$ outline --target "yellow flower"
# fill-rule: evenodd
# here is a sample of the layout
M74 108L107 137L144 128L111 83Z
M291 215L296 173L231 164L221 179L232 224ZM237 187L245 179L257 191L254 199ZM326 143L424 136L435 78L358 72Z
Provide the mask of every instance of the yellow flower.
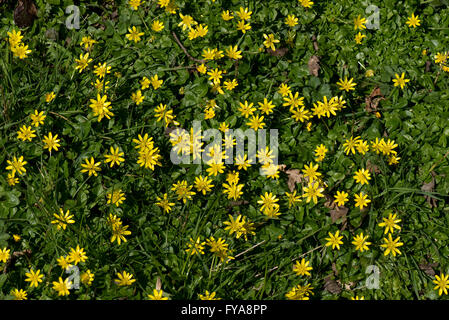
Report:
M62 227L63 230L65 230L67 226L67 224L71 224L75 223L75 220L71 219L73 218L73 215L71 215L69 209L65 214L62 208L60 208L60 213L59 215L55 213L52 215L57 219L50 222L53 224L57 224L57 228L59 231Z
M230 58L230 59L234 59L237 60L242 58L242 54L241 56L242 51L239 51L237 45L234 46L230 45L229 48L225 50L226 56Z
M342 145L345 147L344 150L347 156L348 155L350 151L353 154L355 154L355 148L360 138L358 135L357 137L353 138L352 136L349 140L345 140L347 141Z
M124 200L126 200L125 194L123 193L121 189L117 190L115 190L107 194L107 200L108 198L107 204L111 204L110 203L114 204L118 207L119 205L123 203Z
M340 90L344 90L348 92L351 90L355 90L355 88L354 87L358 84L354 83L353 82L353 78L351 78L348 82L348 80L346 76L344 80L340 79L338 83L337 81L337 85L338 85Z
M356 182L356 183L360 183L361 185L366 184L368 184L368 180L371 180L370 174L368 170L363 169L359 169L361 170L356 171L354 177L353 177Z
M145 1L137 0L129 0L128 2L130 6L133 10L138 10L138 8L141 4L145 3Z
M17 288L13 290L9 293L15 297L14 300L27 300L27 292L22 289L18 290Z
M263 36L265 39L265 41L263 43L266 48L272 48L270 49L274 51L276 50L274 45L275 43L279 43L280 41L274 38L274 34L268 34L270 35L263 34Z
M187 182L188 181L184 180L183 181L179 181L175 184L173 184L172 190L173 192L174 190L178 197L177 199L180 200L182 199L185 204L187 200L191 200L193 194L194 196L195 192L190 190L194 187L192 186L188 186Z
M204 64L205 63L201 64L201 65L197 67L197 71L201 73L201 74L205 74L207 72L207 68Z
M259 110L267 115L268 115L274 111L272 111L275 107L275 106L270 99L270 101L267 100L267 98L264 98L263 104L262 102L258 102L259 106Z
M70 294L69 290L72 286L72 282L69 281L67 277L63 282L62 277L59 277L59 279L57 282L55 281L51 284L53 284L53 289L58 292L58 296L63 296L68 295Z
M296 195L296 190L295 190L291 193L285 192L286 197L287 196L288 202L288 206L289 210L292 206L295 206L297 202L301 202L301 197L300 195Z
M125 226L120 222L121 223L116 223L112 225L112 235L110 241L112 243L115 241L117 241L118 245L120 245L122 241L127 243L127 239L125 237L126 235L130 235L131 233L131 231L127 230L129 226L125 225Z
M285 24L289 26L289 27L293 27L297 25L298 23L298 18L293 15L288 15L286 19L285 20Z
M379 223L378 226L383 227L385 227L384 235L390 232L393 233L394 231L394 229L396 229L400 230L401 228L397 223L401 222L401 219L396 219L396 214L394 214L390 213L388 217L389 218L383 218L383 222Z
M339 230L338 230L333 234L329 232L329 234L328 232L329 238L325 238L325 240L329 241L324 245L327 246L332 246L332 250L333 249L337 248L337 250L340 250L340 245L344 243L340 240L344 237L339 235Z
M253 11L249 11L249 8L246 8L240 7L238 12L236 13L239 17L240 19L244 21L245 20L249 20L251 18L252 12Z
M360 250L362 252L365 250L369 250L368 246L372 243L367 241L368 237L369 236L365 236L364 237L363 232L356 236L355 236L353 241L352 244L354 244L356 248L356 250Z
M335 196L334 194L335 202L338 206L344 206L344 205L348 200L348 193L344 191L338 191L337 191Z
M129 33L127 35L126 33L126 38L131 41L133 41L136 43L140 41L141 41L141 36L145 35L144 34L144 32L139 32L139 31L134 25L132 28L128 28Z
M190 15L185 15L185 16L181 13L179 13L179 15L182 21L178 24L178 26L182 26L182 29L183 31L187 29L187 28L192 29L192 26L198 24L194 20Z
M7 32L7 34L9 38L8 40L11 47L15 47L22 42L23 35L22 37L20 29L18 32L16 30L12 30L12 32Z
M30 282L30 287L38 287L39 283L43 282L42 278L44 277L43 274L40 274L40 270L39 269L35 272L32 268L29 273L25 273L26 278L27 277L25 280L26 282Z
M153 292L153 294L148 294L148 298L151 300L168 300L168 297L163 297L163 291L161 290L154 289Z
M217 68L214 69L216 70L212 70L206 73L210 76L209 79L210 81L211 79L214 83L215 84L219 84L221 80L220 80L222 77L222 73L224 73Z
M304 166L304 170L303 168L302 171L304 174L304 176L309 178L309 182L312 182L320 177L322 174L318 172L317 171L319 167L317 163L314 167L313 163L310 162L309 165L305 164Z
M107 66L107 64L105 63L101 64L100 62L98 65L94 66L94 73L101 79L105 77L105 75L110 73L111 66Z
M287 84L283 83L282 83L279 88L278 91L283 97L290 96L288 95L292 93L291 92L290 88Z
M167 213L171 211L172 209L171 207L175 205L175 203L172 203L169 201L167 193L166 192L163 196L163 198L157 197L156 200L159 201L155 204L162 208L164 213Z
M197 237L196 241L191 238L189 239L188 248L184 250L191 255L197 254L200 255L204 254L204 244L205 246L206 242L201 242L200 237Z
M361 17L359 14L357 18L354 18L354 30L361 29L361 30L366 29L365 23L366 25L366 19Z
M141 90L137 90L137 91L132 93L131 99L137 104L135 105L138 105L142 103L145 97L144 94L143 96Z
M436 285L434 288L434 290L439 290L439 295L441 296L444 291L444 294L447 295L448 293L447 289L449 288L449 281L448 279L449 275L447 274L441 273L441 276L435 275L435 279L433 281L434 285L435 283Z
M0 249L0 262L4 262L5 263L9 260L10 256L10 249L8 249L5 247L2 249Z
M49 92L51 93L47 93L45 96L45 99L47 103L48 103L54 100L56 96L54 92Z
M37 136L35 134L35 130L32 130L30 126L23 125L19 130L17 133L19 139L23 141L27 140L29 141L33 140L31 139Z
M33 51L28 49L28 45L20 44L19 44L16 46L11 48L12 53L13 51L14 57L17 57L22 60L26 58L28 54L32 52Z
M264 116L255 115L255 116L253 115L249 121L249 122L246 123L249 127L256 131L259 129L263 129L263 128L265 125L264 121L263 123L264 117Z
M83 248L80 248L78 244L76 247L76 249L71 248L68 257L69 262L73 262L76 266L79 262L85 262L88 258Z
M243 31L242 32L242 33L246 34L246 31L251 29L251 25L249 23L245 24L245 20L240 20L237 25L237 30Z
M416 26L420 26L420 23L419 16L414 16L414 13L412 13L411 17L409 17L406 23L409 27L411 27L416 28Z
M88 50L93 46L93 44L97 43L97 41L93 39L89 36L82 37L80 44L81 48L83 45L85 49Z
M90 178L91 175L97 176L98 175L97 172L102 170L101 169L99 166L101 165L101 162L95 162L94 158L92 156L90 160L86 158L84 164L81 164L81 165L84 169L81 170L82 173L88 172Z
M81 274L80 279L82 283L89 286L90 285L91 285L94 279L94 274L88 269L87 271Z
M303 197L307 197L307 203L309 203L313 198L313 201L316 205L317 203L317 198L320 197L324 197L324 195L322 193L324 189L320 187L318 182L314 181L316 182L310 182L308 186L303 188L304 192Z
M18 173L21 175L23 175L26 171L27 170L23 166L27 164L27 161L23 161L23 156L20 156L18 160L14 155L13 160L14 161L7 160L8 167L7 165L6 170L11 170L13 175L17 172Z
M220 300L220 298L215 298L216 294L216 292L214 292L208 293L210 292L206 290L204 296L203 294L199 294L200 301L201 300Z
M372 201L366 197L368 196L366 195L361 192L359 193L361 194L356 194L355 197L355 206L360 208L361 211L363 208L368 206L368 202L369 203Z
M225 10L227 11L222 11L222 12L221 16L224 21L228 21L233 19L234 18L233 14L228 11L230 10Z
M400 237L397 237L394 241L390 232L388 235L388 238L383 238L383 239L385 243L380 246L386 248L384 255L386 256L391 253L394 255L392 256L396 256L396 254L401 254L400 250L396 248L402 246L403 244L402 242L398 242L400 241Z
M366 69L365 76L368 77L372 77L374 75L374 71L372 69L368 69L367 71Z
M43 124L46 117L46 115L44 115L44 111L39 112L36 110L33 112L35 113L30 115L30 116L32 123L33 126L37 127L41 124Z
M360 32L355 36L355 40L356 44L361 44L364 37L365 39L366 35L362 34L360 33L362 32Z
M86 55L81 54L79 58L80 59L75 59L76 64L75 69L75 70L79 70L79 74L80 73L87 67L89 63L93 61L93 60L91 57L89 60L89 53L84 54Z
M404 79L405 75L404 71L401 75L401 77L400 78L398 74L395 74L396 79L393 79L393 82L395 87L400 86L402 90L406 84L406 83L410 81L410 79Z
M150 79L151 85L152 85L154 90L156 90L162 86L163 82L163 80L158 78L158 76L157 74L153 76Z
M163 22L159 21L160 20L156 20L152 22L151 29L156 32L159 32L163 30L164 29L164 25Z
M105 158L106 158L105 162L108 163L110 162L110 167L112 167L116 164L119 166L123 161L124 163L124 157L123 159L124 154L123 152L119 152L119 148L118 147L114 149L111 145L110 150L110 154L105 154Z
M299 0L300 4L304 7L307 8L311 8L314 3L315 2L313 2L309 0Z
M196 188L198 192L202 192L204 196L207 192L211 191L211 188L215 186L212 184L212 180L208 177L203 177L201 174L199 177L195 177L195 181L194 183Z
M107 95L102 96L99 94L97 94L97 100L93 99L89 99L91 104L89 106L93 111L94 116L98 116L98 122L100 122L105 116L108 120L109 119L115 114L110 111L111 107L111 102L107 101Z
M208 26L206 25L200 24L199 26L198 24L195 30L195 33L197 37L205 37L207 35L208 31Z
M73 265L70 264L70 259L67 255L67 257L62 256L57 259L58 265L64 270L66 270Z
M44 136L44 139L41 141L45 144L43 148L49 150L47 151L51 152L53 148L57 152L60 145L59 143L60 139L57 139L58 135L53 136L51 132L49 132L47 136Z
M299 276L303 275L310 276L311 276L310 272L309 271L313 269L309 264L310 262L305 260L304 258L300 261L302 262L297 261L293 267L293 271Z
M249 118L248 117L253 114L256 109L252 106L254 105L253 103L249 103L245 100L244 104L240 103L242 102L239 103L240 107L238 110L245 118Z

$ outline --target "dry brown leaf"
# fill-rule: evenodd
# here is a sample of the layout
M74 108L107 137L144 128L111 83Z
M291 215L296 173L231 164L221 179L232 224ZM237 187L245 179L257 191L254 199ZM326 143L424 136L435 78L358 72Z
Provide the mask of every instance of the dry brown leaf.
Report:
M155 288L157 288L155 289L159 291L160 289L161 291L162 285L160 277L157 277L156 284Z
M349 291L353 290L350 288L355 284L354 282L350 282L343 284L342 284L340 280L337 280L337 283L341 286L339 287L344 287L345 290Z
M332 275L328 275L324 280L325 280L325 290L333 294L340 294L342 290L338 283L334 280L332 279Z
M421 188L422 191L427 192L433 192L435 187L435 178L434 178L436 174L433 171L431 172L432 176L432 180L428 183L423 184L423 185ZM431 208L436 207L437 207L437 199L427 195L424 195L424 197L427 201L431 207Z
M330 209L334 209L336 205L336 203L334 201L333 197L327 194L324 194L326 201L324 204L325 207Z
M287 184L289 188L290 192L292 192L294 191L296 187L296 183L301 183L304 179L303 174L300 173L299 169L290 169L285 171L285 172L288 176L288 179Z
M315 55L314 55L309 59L308 64L308 66L310 74L317 77L319 73L320 67L319 63L320 61L319 57Z
M288 48L279 48L274 51L270 48L268 48L267 51L271 56L282 57L288 52Z
M314 35L312 35L311 39L313 44L314 50L317 51L319 50L319 48L316 36Z
M331 210L330 211L331 218L333 223L335 223L338 219L342 218L343 222L344 221L346 220L346 216L348 212L349 209L347 207L343 206L336 206L336 208Z
M365 107L366 111L370 112L374 112L377 111L377 108L381 100L386 100L382 93L379 87L375 87L371 93L365 100L366 105Z
M435 277L435 272L433 268L437 267L438 265L438 263L428 263L424 261L422 262L424 263L419 264L419 268L423 271L428 275L433 277L434 275Z
M239 201L230 201L228 207L229 208L236 206L245 205L249 203L249 202L245 200L241 200Z
M35 4L33 0L18 0L17 4L14 10L14 21L17 26L21 28L29 27L33 24L34 20L37 16L37 9Z
M366 167L371 173L376 174L381 173L381 171L377 165L371 163L369 159L366 164Z

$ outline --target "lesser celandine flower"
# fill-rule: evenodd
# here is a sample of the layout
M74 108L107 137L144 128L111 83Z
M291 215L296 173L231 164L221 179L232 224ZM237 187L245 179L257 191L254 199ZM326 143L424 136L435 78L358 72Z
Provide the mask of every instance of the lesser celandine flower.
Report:
M118 278L114 280L117 285L120 286L127 286L133 284L136 280L137 279L133 279L133 275L130 273L126 273L128 272L124 271L121 273L117 273L117 276Z

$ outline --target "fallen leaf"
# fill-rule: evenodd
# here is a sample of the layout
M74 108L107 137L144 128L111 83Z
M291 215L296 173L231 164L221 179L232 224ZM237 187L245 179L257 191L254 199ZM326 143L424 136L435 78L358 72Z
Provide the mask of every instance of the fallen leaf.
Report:
M338 219L343 218L343 223L346 219L346 216L348 212L349 209L347 207L343 206L336 206L335 209L330 210L330 215L333 223L335 223Z
M29 27L33 24L34 20L37 16L37 9L35 4L33 0L18 0L17 4L14 10L14 21L17 26L21 28Z
M328 275L324 280L325 280L325 290L333 294L340 294L342 290L338 283L334 280L332 279L332 275Z
M421 188L422 191L427 192L433 192L435 187L435 178L434 178L436 174L432 171L431 173L432 175L432 180L428 183L423 184L423 185ZM433 197L426 195L424 195L424 197L427 201L429 204L431 208L436 207L437 207L437 199L436 199Z
M159 291L160 289L161 291L162 285L160 277L157 277L155 289Z
M290 192L292 192L294 191L296 187L296 183L300 183L305 180L304 179L303 174L300 173L299 169L290 169L285 171L285 172L288 176L288 179L287 184L289 188Z
M314 50L317 51L319 50L319 48L316 36L314 35L312 35L311 39L313 43Z
M288 48L279 48L274 51L270 48L268 48L267 51L271 56L282 57L288 52Z
M241 200L239 201L230 201L228 207L229 208L236 206L245 205L249 203L249 202L245 200Z
M367 98L366 96L365 103L366 103L365 110L369 112L373 112L377 111L377 108L381 100L386 100L381 91L379 87L375 87L371 93Z
M371 163L370 160L367 160L366 167L371 173L376 174L381 173L381 171L377 165Z
M435 274L434 268L438 266L438 263L428 263L424 261L423 263L419 264L419 268L423 271L428 275L433 277Z
M317 77L319 73L320 67L319 63L320 61L319 57L315 55L314 55L309 59L308 64L308 66L310 74Z

